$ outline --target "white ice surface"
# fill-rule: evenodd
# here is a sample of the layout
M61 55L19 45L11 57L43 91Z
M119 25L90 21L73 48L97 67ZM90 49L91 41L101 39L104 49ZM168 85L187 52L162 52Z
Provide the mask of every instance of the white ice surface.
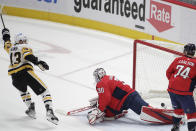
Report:
M132 75L131 77L132 67L132 44L133 40L106 33L70 26L62 24L36 20L10 16L5 15L4 18L5 25L10 29L12 38L17 33L21 32L27 35L29 39L29 44L33 47L35 55L47 62L50 66L50 71L41 72L36 66L35 68L35 72L47 85L52 95L54 107L56 109L63 109L67 111L78 107L82 107L88 105L88 99L97 96L94 85L92 73L97 67L104 67L108 74L115 75L120 79L131 85ZM156 125L148 124L140 120L138 116L131 111L130 110L126 117L115 121L110 121L97 124L94 126L89 126L86 116L87 112L84 112L74 116L63 116L56 113L60 120L58 127L48 122L45 118L45 109L40 96L37 97L31 90L32 98L36 105L37 119L33 120L27 117L24 112L26 107L22 101L18 92L12 85L11 77L7 75L7 71L9 63L9 57L3 49L3 44L1 40L0 47L0 82L1 86L0 101L0 131L64 131L133 131L169 131L172 125ZM182 127L182 131L186 131L186 125Z

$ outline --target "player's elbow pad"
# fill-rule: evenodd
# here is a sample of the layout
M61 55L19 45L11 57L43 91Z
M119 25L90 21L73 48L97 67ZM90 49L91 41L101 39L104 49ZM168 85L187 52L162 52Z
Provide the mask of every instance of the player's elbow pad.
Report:
M38 65L38 58L33 55L29 55L25 57L25 59L31 62L36 65Z

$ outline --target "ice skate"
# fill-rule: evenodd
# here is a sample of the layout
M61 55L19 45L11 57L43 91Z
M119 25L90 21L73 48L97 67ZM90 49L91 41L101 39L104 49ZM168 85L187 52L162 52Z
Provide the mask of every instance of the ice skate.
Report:
M195 131L195 128L191 129L187 130L189 131Z
M56 125L57 125L59 120L58 119L54 114L53 109L50 108L49 105L46 105L46 111L47 109L46 116L47 120L51 122Z
M25 112L30 118L36 119L35 105L34 103L31 103L29 107Z
M172 131L179 131L180 124L174 124L171 130Z

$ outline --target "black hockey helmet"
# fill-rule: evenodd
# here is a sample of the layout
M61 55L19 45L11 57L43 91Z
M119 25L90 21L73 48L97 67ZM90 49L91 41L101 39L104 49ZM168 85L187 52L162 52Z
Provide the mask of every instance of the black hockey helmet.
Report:
M191 57L195 55L195 53L196 49L195 44L189 43L184 46L184 50L183 53L187 56Z

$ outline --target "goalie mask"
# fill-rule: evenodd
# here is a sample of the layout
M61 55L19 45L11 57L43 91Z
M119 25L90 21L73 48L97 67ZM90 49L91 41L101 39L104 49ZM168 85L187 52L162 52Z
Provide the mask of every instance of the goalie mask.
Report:
M186 56L193 57L195 55L195 51L196 49L195 44L194 44L189 43L184 46L184 51L183 52Z
M27 44L27 37L25 36L21 33L20 33L16 35L15 38L15 44Z
M105 70L102 68L97 68L93 73L93 75L95 79L96 83L98 83L106 74Z

